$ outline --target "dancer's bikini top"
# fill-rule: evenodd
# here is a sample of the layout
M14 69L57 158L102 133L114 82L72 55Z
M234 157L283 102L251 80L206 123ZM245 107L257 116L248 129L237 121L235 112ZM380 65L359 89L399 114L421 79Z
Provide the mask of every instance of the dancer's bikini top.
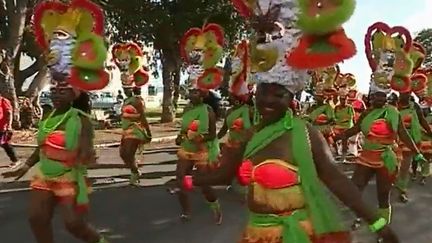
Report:
M252 162L249 160L244 161L240 167L237 176L240 184L245 185L249 185L253 183L257 183L265 188L272 189L278 189L285 188L297 185L300 183L300 180L297 173L297 167L294 166L284 161L275 159L269 159L259 164L254 166Z
M66 149L66 136L65 131L56 130L48 134L43 142L40 146L40 149L42 153L46 158L60 162L67 166L72 166L75 162L77 154L77 151L70 151Z

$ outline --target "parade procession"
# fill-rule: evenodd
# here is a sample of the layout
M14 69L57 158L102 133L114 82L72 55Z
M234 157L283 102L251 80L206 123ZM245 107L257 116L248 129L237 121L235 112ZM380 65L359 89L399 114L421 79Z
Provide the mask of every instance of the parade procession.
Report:
M0 243L79 243L346 243L432 243L432 183L429 177L432 157L432 44L432 1L424 0L127 0L0 0L0 144L5 152L0 161Z

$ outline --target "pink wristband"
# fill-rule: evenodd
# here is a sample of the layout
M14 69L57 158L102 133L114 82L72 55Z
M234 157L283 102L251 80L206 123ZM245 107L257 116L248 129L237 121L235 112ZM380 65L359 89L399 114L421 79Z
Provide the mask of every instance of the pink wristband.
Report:
M184 177L183 181L183 185L184 189L188 190L186 191L191 191L193 188L193 180L192 176L188 175Z

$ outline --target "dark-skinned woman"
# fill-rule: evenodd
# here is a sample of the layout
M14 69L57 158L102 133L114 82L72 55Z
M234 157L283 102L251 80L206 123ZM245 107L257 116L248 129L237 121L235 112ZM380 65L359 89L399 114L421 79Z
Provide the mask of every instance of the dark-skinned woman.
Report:
M178 153L178 160L176 172L178 182L181 182L185 176L191 174L194 166L200 171L207 171L216 166L219 149L218 140L216 136L216 117L211 107L202 101L208 94L206 90L202 90L198 88L192 88L189 92L190 105L186 107L182 119L182 125L181 132L176 141L180 146ZM222 218L219 202L212 188L204 185L201 189L211 209L213 210L216 223L220 225ZM182 210L181 220L189 220L191 211L190 204L186 191L181 190L177 192Z
M316 128L322 133L328 144L333 144L332 137L333 135L332 126L334 122L334 111L331 105L326 101L326 97L324 94L324 87L321 83L316 86L314 95L315 103L309 110L307 120Z
M130 168L131 172L130 180L129 184L135 186L139 185L140 174L135 156L138 150L145 144L150 142L152 137L149 124L146 117L144 100L141 95L141 87L147 83L149 79L149 75L143 67L144 61L144 55L141 48L138 44L131 42L126 43L120 43L113 46L112 53L114 61L121 73L121 81L126 98L123 103L121 119L122 127L122 136L119 150L120 156L126 165Z
M244 136L250 136L246 143L237 148L224 147L221 154L221 168L209 174L196 174L186 177L183 182L184 188L191 189L195 186L214 185L230 183L236 175L239 182L248 187L248 198L249 220L245 231L239 242L244 243L302 243L335 242L342 243L351 242L348 230L344 228L341 223L336 205L328 196L322 182L343 202L347 205L358 215L370 223L372 231L377 232L388 242L398 242L394 235L386 225L386 220L379 217L377 212L366 207L357 188L333 164L333 159L328 145L320 132L315 128L293 114L290 108L294 94L303 89L310 78L307 71L294 68L285 62L286 55L296 47L296 29L291 26L288 30L280 23L272 22L266 28L254 27L263 32L258 32L257 44L253 46L252 65L258 67L253 74L257 84L256 97L256 105L261 117L260 123L248 131L244 131ZM283 5L279 13L291 13L290 17L296 17L290 5ZM278 52L276 60L267 57L271 56ZM266 16L259 15L257 19L266 19ZM256 14L267 14L259 9ZM276 16L281 19L289 15ZM267 6L259 1L260 7Z
M215 66L221 59L222 48L224 43L223 29L217 24L209 23L200 28L192 28L184 34L180 47L183 58L188 66L189 77L187 82L190 86L189 93L190 104L186 107L182 116L182 123L179 136L177 137L176 142L180 147L177 153L178 159L176 173L177 185L179 189L177 193L181 208L181 214L180 219L189 221L191 212L190 204L187 193L181 186L182 181L185 176L191 174L194 167L199 171L207 171L216 168L218 160L219 146L216 129L216 117L215 112L209 104L214 103L214 100L208 100L209 97L218 98L215 96L209 96L209 92L217 88L220 84L222 80L222 71ZM209 186L202 186L201 190L207 202L213 213L215 221L218 225L222 223L222 215L220 205L213 189Z
M281 238L289 238L306 233L313 242L350 242L339 223L334 206L321 187L320 180L342 201L373 226L379 227L378 233L389 242L397 242L389 229L382 224L383 220L374 211L366 207L362 201L360 192L349 180L334 167L332 163L333 159L329 148L321 134L311 126L294 117L288 108L292 98L292 94L280 84L264 83L258 85L256 96L258 110L262 115L262 122L255 127L255 134L242 149L223 148L221 161L222 167L210 174L187 177L185 181L185 186L190 188L191 184L198 186L229 183L237 173L239 181L249 185L248 207L251 212L248 226L242 242L282 242ZM285 227L291 228L290 234L285 234Z
M249 71L249 43L244 39L239 45L238 43L232 63L232 72L229 87L229 101L232 106L227 112L223 125L218 133L218 139L223 139L228 132L228 137L223 146L228 146L234 148L239 146L246 141L247 137L244 137L244 130L250 129L253 126L254 122L255 109L253 101L253 84L248 83ZM239 186L235 180L231 186L234 190L243 194L245 191L243 187Z
M423 130L426 136L432 136L432 132L430 127L424 116L419 105L415 101L411 101L411 90L400 93L397 105L403 122L411 138L416 145L421 148L422 134ZM401 162L400 168L396 184L396 188L399 190L400 194L399 198L403 202L408 202L408 197L407 193L409 180L409 172L410 166L413 160L418 161L414 158L416 154L411 151L405 144L401 143L399 146L403 154L403 158Z
M55 2L42 2L36 6L34 16L34 24L36 40L39 45L48 55L48 65L52 79L51 97L54 109L49 115L40 122L37 137L38 147L23 166L15 171L4 173L5 177L21 177L34 165L35 173L31 181L30 211L29 222L37 243L53 243L52 220L55 208L59 208L66 230L80 241L90 243L101 243L108 242L85 220L89 202L88 194L89 190L86 178L86 168L88 164L95 163L95 152L93 144L94 133L92 124L89 117L90 108L89 95L82 92L103 89L109 83L109 75L104 70L104 65L107 55L107 51L103 41L103 10L91 2L80 0L73 0L66 4Z
M348 95L347 89L342 88L338 90L339 100L338 105L334 108L335 120L335 124L333 128L333 131L335 135L341 134L345 131L350 128L354 125L354 110L352 106L347 103L347 93ZM341 161L346 163L346 158L348 147L349 141L345 140L342 143L342 148L341 150L342 154ZM336 145L337 147L337 142Z
M397 175L398 162L402 159L397 143L399 138L415 155L416 161L425 161L416 145L412 140L405 128L399 113L395 107L387 104L387 99L386 94L391 91L378 85L372 80L370 96L371 105L361 116L355 126L336 138L335 140L343 139L347 139L361 132L365 135L362 146L362 150L358 158L357 163L352 180L362 192L368 184L370 180L374 175L376 176L378 196L378 204L381 217L385 218L388 223L391 219L391 215L390 192ZM352 227L357 228L361 224L358 218Z

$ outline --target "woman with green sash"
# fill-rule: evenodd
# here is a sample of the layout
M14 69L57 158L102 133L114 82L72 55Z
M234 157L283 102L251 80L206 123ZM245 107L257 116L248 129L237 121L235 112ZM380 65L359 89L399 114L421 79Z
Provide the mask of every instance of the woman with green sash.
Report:
M35 166L35 173L30 185L32 189L30 204L30 212L29 221L37 242L42 243L50 243L54 242L51 225L53 211L57 205L62 215L66 229L73 235L84 242L95 243L106 242L93 227L88 224L85 218L89 205L88 194L90 190L89 184L86 178L87 173L86 168L88 164L95 163L95 152L93 146L93 128L90 119L90 99L88 93L81 93L67 86L51 88L51 95L55 110L39 124L38 141L39 146L23 166L16 171L5 173L5 177L17 176L17 180L24 175L31 167Z
M411 138L416 145L421 149L422 133L423 133L427 136L432 136L432 131L421 110L419 105L414 101L411 100L411 92L402 92L399 97L398 104L398 108L403 122ZM409 169L415 155L405 144L401 143L399 145L401 150L403 154L403 158L401 162L397 180L395 187L399 190L400 194L399 198L403 202L408 202L408 195L407 195L409 180ZM425 164L429 164L428 162Z
M201 28L192 28L183 35L180 48L184 59L188 65L188 69L189 77L187 81L190 87L189 92L189 97L190 103L184 110L180 132L176 140L176 144L180 146L177 155L178 159L176 171L176 176L178 189L177 193L181 208L181 214L180 219L189 221L191 212L190 203L186 191L181 187L181 183L184 177L191 174L194 167L199 171L208 171L212 170L218 166L219 142L217 138L216 125L216 117L215 112L209 104L214 102L209 97L218 98L215 96L209 96L209 91L218 88L222 80L222 75L221 70L215 67L222 57L222 50L224 37L222 27L216 24L208 23ZM202 186L201 190L207 202L213 213L215 221L218 225L222 223L222 214L219 202L215 193L210 186Z
M126 165L131 171L131 174L129 184L133 186L139 185L140 179L140 174L135 156L145 144L150 143L152 137L150 127L145 114L145 104L141 94L141 86L129 86L123 85L124 92L127 98L124 101L122 108L121 122L122 130L122 136L119 149L120 153L120 156Z
M296 69L286 63L284 58L290 54L296 46L297 31L295 25L283 26L277 21L296 16L296 9L288 4L275 6L276 11L266 12L262 10L268 7L268 1L257 1L257 9L253 24L257 32L256 45L250 48L256 51L252 55L252 65L258 68L253 74L257 85L256 96L256 106L261 116L260 122L244 133L248 139L237 148L223 147L220 159L221 167L211 173L198 173L184 178L183 187L187 190L192 190L194 186L223 185L231 182L236 175L239 182L248 188L247 203L249 218L245 231L238 242L245 243L346 243L351 242L349 230L344 227L335 203L324 186L325 185L344 203L371 225L370 229L383 237L385 241L394 243L398 241L384 218L380 218L377 212L366 207L361 198L361 194L354 184L334 166L330 149L322 135L317 129L293 114L290 108L294 95L303 89L311 78L306 69ZM331 107L316 112L315 118L322 114L331 119L333 116ZM278 54L275 60L283 60L274 62L271 58ZM291 19L286 24L296 20Z
M237 46L232 63L232 73L229 86L229 101L232 106L228 111L223 125L218 134L218 138L221 139L228 133L228 138L224 146L237 147L245 140L244 133L243 131L248 129L253 125L254 119L254 106L252 101L253 91L253 85L248 83L249 69L249 47L248 43L245 39Z
M328 103L326 101L323 88L322 90L320 85L316 85L315 93L314 94L315 104L310 107L308 114L307 120L316 128L320 131L326 140L329 145L333 144L332 138L333 136L332 126L335 120L335 115L332 106Z
M138 186L140 181L140 174L135 155L143 146L151 141L152 136L145 112L145 104L141 94L141 87L147 84L149 80L149 75L144 68L145 60L145 55L142 49L137 43L131 42L125 43L117 43L112 48L112 54L113 60L120 72L120 81L126 97L123 103L121 117L122 136L119 148L120 157L131 171L129 184L133 186Z
M333 128L333 131L336 136L343 133L345 131L350 128L354 125L354 118L355 112L352 106L347 103L347 97L348 93L346 89L342 88L338 90L339 98L339 104L334 108L335 120L335 124ZM348 145L349 141L342 141L341 152L342 152L341 161L346 163L346 157L348 149ZM336 153L338 156L339 150L338 145L336 142L335 145L337 148Z
M250 211L249 222L241 241L242 243L269 242L273 243L334 242L342 243L350 241L348 230L343 227L336 205L327 194L322 184L323 183L344 203L350 207L356 214L370 223L372 231L381 235L387 242L398 242L393 234L386 225L387 221L379 216L377 212L366 207L357 188L342 174L332 164L333 159L328 146L322 136L317 130L293 115L289 107L293 95L283 86L277 83L263 83L258 85L256 96L258 109L262 117L261 123L254 127L255 133L240 149L223 148L221 159L221 167L210 174L197 174L193 176L186 177L183 183L184 187L190 189L194 186L212 185L229 183L237 170L237 179L244 185L248 185L248 207Z
M426 183L426 178L430 176L430 164L432 160L432 135L429 134L423 127L422 132L422 139L420 144L420 148L421 152L425 155L426 158L428 163L420 164L421 173L420 174L420 181L419 181L421 185L425 185ZM422 113L429 127L431 127L432 125L432 114L429 107L424 108L422 109ZM413 181L417 181L419 163L413 160L411 163L411 167L412 173L411 180Z
M348 130L343 134L335 138L335 140L341 139L346 140L355 135L361 132L365 135L361 153L358 158L357 163L352 180L362 192L374 175L376 176L378 196L378 204L381 217L385 218L387 222L391 222L391 215L390 192L397 175L398 169L398 163L402 158L401 152L398 148L398 144L399 138L416 156L413 158L417 161L425 161L423 156L405 128L400 115L396 107L387 104L387 99L386 94L391 92L371 81L371 88L370 95L371 105L361 116L355 126ZM360 225L360 219L357 219L352 227L357 229Z
M109 75L104 70L104 65L107 55L107 50L103 41L103 21L104 17L102 9L90 1L72 0L65 4L60 2L40 2L35 8L33 23L35 38L40 47L47 53L48 65L52 83L50 91L54 110L40 122L37 137L38 147L24 164L15 171L4 173L3 176L20 178L33 166L34 174L31 181L29 220L36 242L41 243L54 243L52 219L56 208L60 211L66 230L80 241L90 243L102 243L107 242L88 222L86 218L89 205L89 188L86 169L89 164L95 163L94 136L93 126L90 117L90 96L83 91L91 91L105 88L109 81Z

